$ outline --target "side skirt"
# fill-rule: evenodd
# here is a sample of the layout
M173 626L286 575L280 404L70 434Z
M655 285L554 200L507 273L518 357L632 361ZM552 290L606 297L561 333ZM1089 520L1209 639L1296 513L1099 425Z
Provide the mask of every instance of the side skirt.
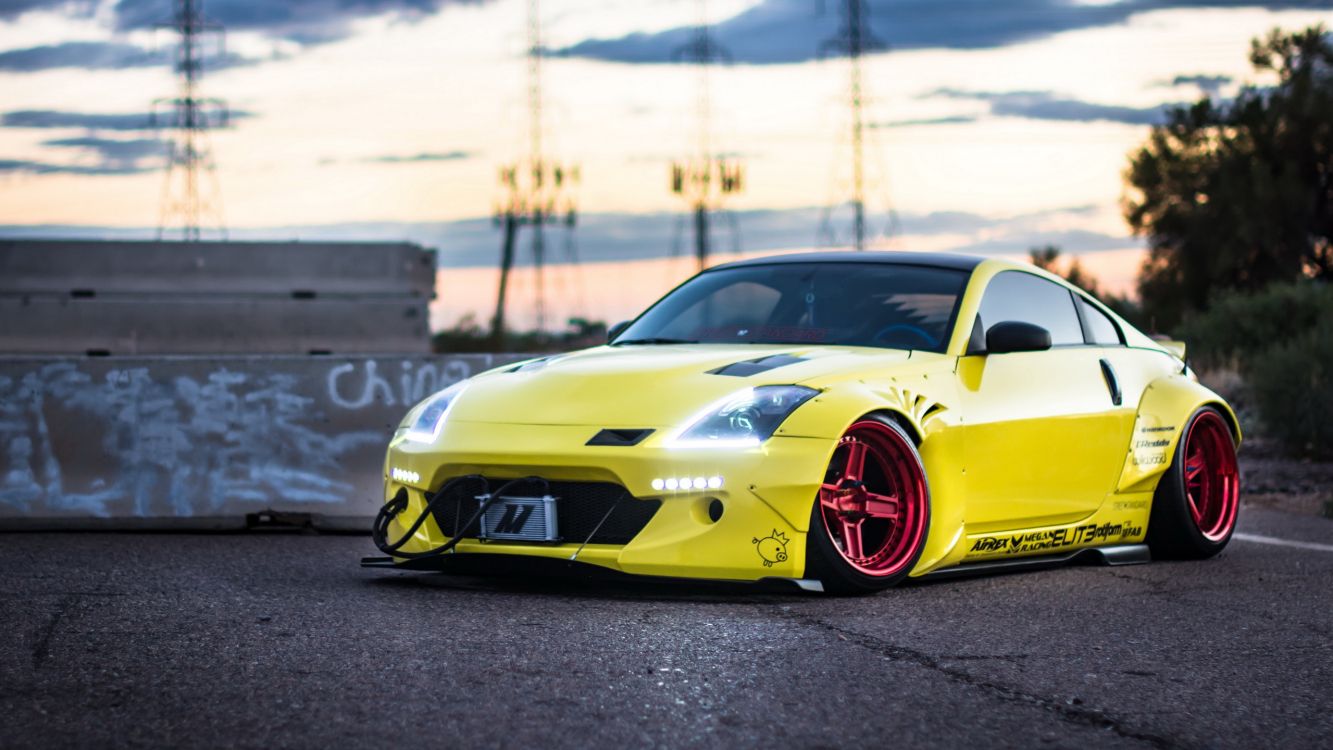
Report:
M1062 554L1028 557L1011 560L987 561L961 564L956 566L939 569L920 576L919 580L934 580L1053 568L1076 562L1113 566L1142 564L1152 561L1147 544L1133 544L1084 549Z

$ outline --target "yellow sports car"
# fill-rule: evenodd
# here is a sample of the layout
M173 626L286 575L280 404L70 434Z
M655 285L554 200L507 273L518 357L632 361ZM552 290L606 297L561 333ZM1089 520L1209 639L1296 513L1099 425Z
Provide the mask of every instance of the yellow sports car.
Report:
M632 322L614 327L608 345L501 367L449 387L411 409L392 439L385 461L385 503L374 524L374 542L387 555L363 563L413 569L488 570L522 558L643 575L738 581L785 578L806 589L850 593L878 591L908 578L1050 564L1088 555L1116 565L1161 557L1205 558L1222 550L1233 532L1239 503L1238 421L1223 399L1200 384L1183 359L1183 344L1156 342L1062 279L1025 264L952 255L866 252L787 255L716 266L685 281Z

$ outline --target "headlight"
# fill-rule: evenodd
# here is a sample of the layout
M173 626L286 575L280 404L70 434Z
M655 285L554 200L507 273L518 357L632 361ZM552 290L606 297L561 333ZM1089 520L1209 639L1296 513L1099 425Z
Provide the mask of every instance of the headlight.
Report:
M453 405L466 386L467 381L461 381L433 395L413 410L408 417L408 429L403 438L409 441L421 443L433 443L438 437L448 414Z
M668 438L668 445L684 447L749 447L758 445L769 438L789 415L799 406L817 394L816 390L800 386L787 385L783 386L763 386L743 390L711 405Z

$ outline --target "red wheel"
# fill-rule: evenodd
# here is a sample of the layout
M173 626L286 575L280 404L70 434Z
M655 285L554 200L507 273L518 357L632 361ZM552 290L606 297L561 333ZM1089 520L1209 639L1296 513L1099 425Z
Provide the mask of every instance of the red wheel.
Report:
M1239 509L1240 479L1234 439L1226 421L1215 408L1205 407L1196 412L1190 420L1177 448L1175 460L1160 481L1154 498L1147 540L1155 555L1176 558L1205 558L1216 554L1225 546L1234 531Z
M929 515L929 495L924 470L913 442L895 423L868 417L852 425L837 444L820 488L811 521L811 558L827 588L843 591L874 591L889 587L906 576L921 554L927 534Z
M1236 520L1239 502L1239 479L1235 449L1230 431L1220 415L1213 411L1202 412L1191 426L1185 440L1184 490L1191 515L1202 536L1211 541L1219 541L1229 536Z

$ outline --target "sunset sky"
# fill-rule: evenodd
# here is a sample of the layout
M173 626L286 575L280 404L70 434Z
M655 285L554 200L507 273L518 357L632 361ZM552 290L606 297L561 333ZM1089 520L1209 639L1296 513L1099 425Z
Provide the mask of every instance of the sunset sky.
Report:
M1143 243L1129 236L1119 210L1127 157L1167 105L1256 84L1247 60L1248 40L1271 29L1333 23L1333 1L1254 2L1017 0L869 0L869 28L888 48L867 58L869 207L875 247L1019 255L1035 244L1058 244L1117 289L1128 289ZM236 118L212 138L226 226L235 239L408 239L439 249L442 270L434 322L447 326L468 312L488 318L500 237L489 220L498 194L495 169L527 148L524 58L527 0L204 0L205 13L228 27L226 55L204 79L204 95L226 99ZM553 268L547 281L552 320L576 313L604 319L624 318L693 270L681 222L681 201L667 190L668 162L696 151L696 70L671 62L699 16L699 0L543 0L547 145L552 156L580 164L578 268ZM163 137L149 127L152 101L176 91L168 60L174 39L153 25L172 13L168 0L0 0L0 235L153 237L162 189ZM837 0L709 0L708 13L733 63L712 69L713 146L747 164L747 191L728 202L738 233L720 221L714 244L746 253L816 247L821 208L847 196L847 62L818 53L840 24ZM531 275L516 277L516 325L530 322ZM556 260L568 257L561 233L548 242ZM850 221L835 213L844 238Z

